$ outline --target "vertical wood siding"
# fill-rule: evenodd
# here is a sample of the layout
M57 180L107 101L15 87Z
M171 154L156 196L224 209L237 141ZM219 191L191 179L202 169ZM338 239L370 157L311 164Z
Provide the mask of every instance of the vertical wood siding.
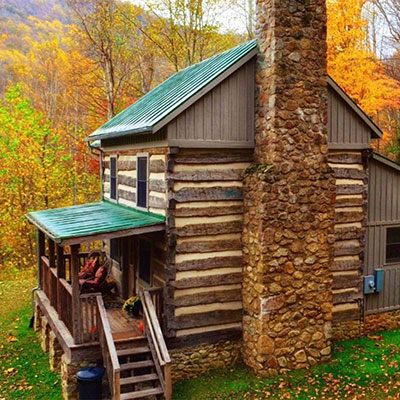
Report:
M393 226L400 226L400 172L376 160L372 159L370 163L369 195L368 214L367 247L365 265L365 275L373 275L376 268L384 268L383 292L366 295L366 309L367 313L372 313L392 310L400 308L400 263L391 264L385 265L386 237L386 228Z
M187 147L186 142L190 143L190 147L195 147L193 142L206 146L210 142L231 142L246 143L250 146L254 146L254 122L255 118L254 99L255 59L252 59L239 69L167 125L168 140L179 141L180 146Z
M370 139L371 135L368 127L360 118L341 98L331 87L328 87L328 143L342 146L345 148L346 144L359 145L364 145L368 147L370 143Z

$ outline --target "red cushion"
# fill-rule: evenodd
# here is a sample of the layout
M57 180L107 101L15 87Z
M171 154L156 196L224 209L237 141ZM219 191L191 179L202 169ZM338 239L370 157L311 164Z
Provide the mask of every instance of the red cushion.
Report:
M88 258L85 262L85 265L82 271L82 272L79 273L79 278L83 278L92 277L95 275L97 269L98 263L98 262L97 258L89 259Z
M95 277L95 281L100 283L101 282L106 278L107 272L106 268L103 267L105 266L101 266L96 272Z

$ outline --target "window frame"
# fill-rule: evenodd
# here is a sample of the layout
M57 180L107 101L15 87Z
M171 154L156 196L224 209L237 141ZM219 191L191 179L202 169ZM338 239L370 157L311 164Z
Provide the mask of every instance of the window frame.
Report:
M118 155L111 155L110 158L110 195L109 197L112 202L118 203ZM112 172L111 174L112 169L111 167L112 159L116 160L115 161L115 199L111 197L112 191Z
M143 211L148 211L149 209L149 182L150 174L149 167L150 163L149 159L150 159L149 153L138 153L136 156L136 208ZM146 158L146 207L145 207L138 205L139 195L139 158Z
M137 278L140 286L144 288L151 288L153 284L153 246L152 241L146 238L139 238L138 243L138 259ZM140 265L141 261L140 256L140 246L141 242L146 242L150 247L150 253L149 268L150 282L147 282L141 278L140 273Z
M114 263L118 265L119 268L121 268L121 238L112 238L114 239L110 239L110 258ZM117 244L118 242L118 259L117 261L114 257L113 259L112 248L112 241L116 241Z
M384 262L383 264L384 266L389 265L387 266L394 265L399 265L400 263L400 255L398 261L387 261L387 255L388 237L388 229L396 228L400 229L400 225L396 224L397 225L391 225L385 226L384 247Z

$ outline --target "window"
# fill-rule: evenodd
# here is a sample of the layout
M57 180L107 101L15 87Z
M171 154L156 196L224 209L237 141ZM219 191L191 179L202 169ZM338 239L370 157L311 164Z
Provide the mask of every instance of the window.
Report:
M400 227L395 227L393 228L387 228L386 237L386 263L400 262Z
M118 199L117 198L117 158L115 157L111 157L110 160L110 198L114 200Z
M147 208L147 204L148 172L148 160L147 156L138 156L137 159L137 206L143 208Z
M111 259L112 259L118 263L120 263L121 256L120 249L120 240L118 239L111 239L110 242L110 255Z
M151 242L144 240L140 240L139 243L139 279L147 284L151 285Z

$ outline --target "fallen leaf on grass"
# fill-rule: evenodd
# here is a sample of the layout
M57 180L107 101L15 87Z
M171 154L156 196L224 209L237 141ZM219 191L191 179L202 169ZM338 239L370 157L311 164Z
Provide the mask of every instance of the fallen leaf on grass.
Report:
M18 370L14 368L8 368L10 369L6 369L4 372L5 375L8 376L12 376L17 374L18 372Z
M368 338L375 341L381 341L383 340L383 336L369 335L368 334Z
M18 340L15 336L11 335L7 338L7 342L9 343L18 341Z

